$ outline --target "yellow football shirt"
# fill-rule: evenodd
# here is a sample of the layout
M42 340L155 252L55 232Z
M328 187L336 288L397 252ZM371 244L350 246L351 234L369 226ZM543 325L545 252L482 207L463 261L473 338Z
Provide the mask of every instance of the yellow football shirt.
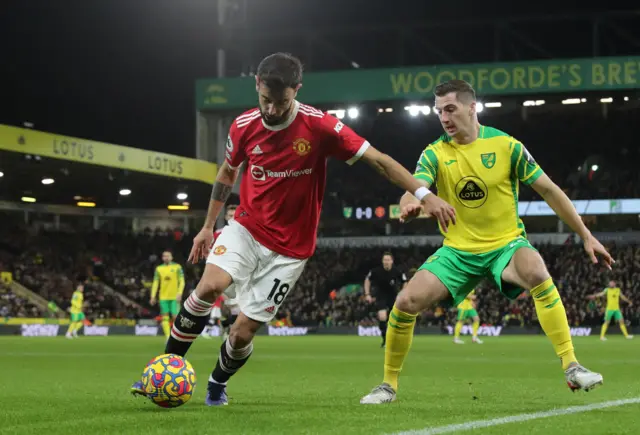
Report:
M542 170L525 148L519 141L505 133L492 127L480 126L479 135L476 141L463 145L457 144L447 135L442 136L426 148L418 161L414 177L436 186L438 195L456 209L457 225L449 225L447 233L443 233L445 246L476 254L488 252L500 248L519 236L526 237L524 225L519 217L518 210L519 182L529 185L543 174Z
M620 310L620 304L619 304L621 289L619 288L605 288L605 292L607 296L607 311L612 310Z
M177 263L172 262L170 263L157 266L155 270L151 295L155 298L159 290L160 295L158 300L175 300L179 294L183 292L185 285L183 268Z
M475 294L475 290L472 290L458 306L457 305L458 310L470 310L475 309L475 307L471 298L471 296Z
M72 296L70 313L77 314L82 313L83 307L84 296L82 291L76 290L73 294Z

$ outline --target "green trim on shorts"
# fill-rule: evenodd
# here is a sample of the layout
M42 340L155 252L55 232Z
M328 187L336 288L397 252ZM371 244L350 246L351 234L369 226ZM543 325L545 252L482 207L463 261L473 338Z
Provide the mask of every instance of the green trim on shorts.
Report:
M457 319L458 321L462 321L473 318L474 317L479 317L477 311L474 309L464 310L458 309L458 314Z
M174 299L169 300L160 300L159 302L160 314L163 315L169 314L169 315L174 317L178 315L179 311L178 301Z
M85 314L82 312L78 313L71 313L70 318L70 322L76 322L83 321L85 318Z
M623 316L621 310L606 310L605 317L605 322L609 323L612 319L618 322L623 320Z
M518 237L502 247L482 254L474 254L446 246L441 247L431 256L425 262L418 270L426 270L434 274L445 286L451 294L452 300L447 301L447 305L458 306L465 298L479 283L484 278L491 279L508 299L516 299L524 290L510 283L503 282L501 277L504 270L508 265L516 251L521 248L528 248L538 252L525 237Z

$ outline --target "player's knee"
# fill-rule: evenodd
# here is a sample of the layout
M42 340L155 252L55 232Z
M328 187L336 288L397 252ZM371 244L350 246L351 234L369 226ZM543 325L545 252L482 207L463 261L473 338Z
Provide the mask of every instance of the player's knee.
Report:
M396 299L395 305L397 309L403 312L411 314L416 314L423 310L423 303L422 298L419 298L417 294L404 290L402 290L398 295Z
M528 286L528 291L548 280L550 276L548 272L544 266L541 267L533 267L528 270L522 274L522 279L524 283Z
M231 344L233 348L237 349L245 347L252 341L255 334L256 333L246 326L240 326L236 327L234 323L229 334L229 339Z
M232 347L236 349L246 347L251 341L262 324L241 314L236 319L233 324L229 333L229 339Z
M208 264L202 277L195 290L197 296L201 299L212 302L221 295L224 291L232 282L232 278L227 272L212 264Z

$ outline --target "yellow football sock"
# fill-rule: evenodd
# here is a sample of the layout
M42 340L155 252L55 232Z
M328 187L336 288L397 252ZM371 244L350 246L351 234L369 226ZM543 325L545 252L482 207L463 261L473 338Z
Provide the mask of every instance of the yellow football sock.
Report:
M417 314L410 314L400 311L394 306L390 314L386 336L386 341L384 371L384 378L383 382L389 384L396 392L398 388L398 378L403 365L404 360L409 351L412 341Z
M620 325L620 329L625 337L629 336L628 335L628 332L626 326L623 322L620 322L619 327Z
M168 315L163 315L162 320L162 325L163 331L166 337L169 337L170 335L171 328L170 324L170 320Z
M454 337L454 338L458 339L460 336L461 331L463 324L461 321L458 321L455 326Z
M74 331L75 327L75 326L77 322L73 322L71 323L70 324L67 333L68 335L72 335Z
M542 328L552 344L556 353L561 358L563 370L566 370L570 364L577 361L575 354L565 309L553 280L550 278L532 289L531 294L535 302L535 306L539 321Z
M83 324L82 320L77 322L75 322L74 328L73 332L76 333L82 328Z
M606 334L606 332L608 328L608 322L604 322L601 329L601 338L604 338Z
M478 321L474 321L473 324L473 337L476 338L477 338L478 330L479 330L480 322Z

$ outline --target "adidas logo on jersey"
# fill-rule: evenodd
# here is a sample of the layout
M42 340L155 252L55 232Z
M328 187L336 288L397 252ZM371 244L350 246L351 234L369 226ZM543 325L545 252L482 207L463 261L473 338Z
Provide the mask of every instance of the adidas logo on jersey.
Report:
M273 314L275 310L275 306L271 306L267 308L266 307L265 311L270 314Z
M254 149L253 148L252 154L263 154L263 152L258 144Z

